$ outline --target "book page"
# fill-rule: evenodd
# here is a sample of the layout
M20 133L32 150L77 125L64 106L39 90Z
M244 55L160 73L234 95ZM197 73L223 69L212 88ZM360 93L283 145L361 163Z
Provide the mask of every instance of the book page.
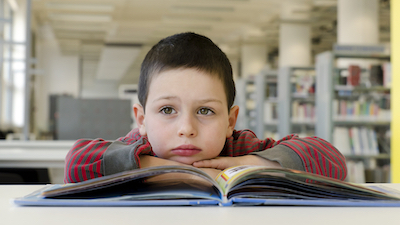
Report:
M115 174L97 178L85 181L78 183L70 184L59 187L53 188L49 190L42 193L42 196L46 197L50 197L73 194L78 193L86 192L98 189L104 189L108 188L112 186L117 186L121 185L125 183L134 181L138 183L142 182L149 179L158 180L153 178L174 173L195 175L199 180L201 179L210 183L220 190L218 185L215 180L206 173L201 170L194 167L184 166L160 166L158 167L151 167L142 169L127 171ZM181 179L181 176L165 176L178 181Z
M236 180L236 178L240 177L249 172L254 171L258 169L264 167L256 166L244 165L246 166L237 166L226 169L219 174L216 179L217 182L223 191L223 192L225 196L227 192L232 185Z

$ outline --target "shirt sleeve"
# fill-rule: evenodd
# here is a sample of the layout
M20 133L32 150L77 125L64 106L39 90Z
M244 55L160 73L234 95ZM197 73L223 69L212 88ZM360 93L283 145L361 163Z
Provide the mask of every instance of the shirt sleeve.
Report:
M272 138L268 138L263 140L258 139L252 131L248 130L243 130L239 131L235 131L231 138L228 139L222 155L229 156L240 156L250 154L254 154L269 160L277 162L283 167L293 169L304 171L338 179L344 180L347 174L347 169L344 156L330 143L318 137L311 137L301 138L294 134L286 136L280 140L276 141Z
M264 150L252 153L267 159L278 162L282 166L288 168L300 170L325 176L337 179L344 180L347 175L347 170L345 158L332 144L318 137L312 137L300 138L296 135L289 135L284 138L274 143L271 148L265 148Z
M80 139L75 143L66 156L65 163L65 167L64 182L69 183L78 182L103 176L102 168L104 159L103 156L105 152L112 142L106 141L102 139L88 140L84 139Z
M65 160L65 166L64 183L70 183L79 182L94 178L129 170L135 169L140 167L139 155L144 154L153 154L149 143L146 138L142 137L138 134L137 130L132 130L127 136L119 138L115 141L106 141L102 139L89 140L83 139L78 140L73 146L68 153Z

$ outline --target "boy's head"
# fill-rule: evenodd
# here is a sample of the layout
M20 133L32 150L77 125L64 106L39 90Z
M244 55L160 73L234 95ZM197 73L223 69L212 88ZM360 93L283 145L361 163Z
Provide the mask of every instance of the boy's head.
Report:
M220 48L213 43L208 37L189 32L187 33L182 33L167 37L156 44L152 48L147 54L142 64L139 81L139 100L144 109L145 108L150 84L153 78L162 72L173 69L195 69L216 77L222 81L227 100L228 110L229 111L234 102L236 92L232 74L232 67L226 55L222 52Z
M239 109L238 106L232 106L235 94L235 90L230 63L223 52L212 42L208 38L192 33L185 33L172 36L162 40L151 49L143 62L139 86L139 99L142 105L135 104L133 108L141 136L147 136L153 151L158 157L188 164L198 161L217 157L223 149L227 138L231 137L234 129Z

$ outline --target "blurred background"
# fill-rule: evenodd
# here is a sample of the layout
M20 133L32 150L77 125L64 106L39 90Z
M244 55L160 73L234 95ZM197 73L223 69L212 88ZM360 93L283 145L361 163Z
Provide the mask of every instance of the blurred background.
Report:
M390 20L391 6L389 0L140 0L0 0L0 138L5 140L0 143L0 165L11 177L15 170L38 168L44 170L37 177L46 177L43 182L61 182L63 161L66 152L77 138L101 138L112 140L125 135L135 126L130 106L137 101L137 84L142 60L150 48L162 38L176 33L192 31L209 37L226 53L231 62L238 93L236 102L241 108L237 129L250 128L261 138L270 137L278 139L288 133L298 133L302 136L317 135L335 144L348 158L350 167L355 171L351 181L360 182L390 182L391 110L390 104L391 88L391 27ZM51 171L48 177L47 168L59 168Z

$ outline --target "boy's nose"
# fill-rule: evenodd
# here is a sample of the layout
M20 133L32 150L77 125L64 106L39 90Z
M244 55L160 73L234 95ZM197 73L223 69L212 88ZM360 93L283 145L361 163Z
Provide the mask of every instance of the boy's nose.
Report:
M180 136L193 137L197 135L196 123L196 119L190 116L183 116L181 119L181 123L179 128L178 131L178 135Z

